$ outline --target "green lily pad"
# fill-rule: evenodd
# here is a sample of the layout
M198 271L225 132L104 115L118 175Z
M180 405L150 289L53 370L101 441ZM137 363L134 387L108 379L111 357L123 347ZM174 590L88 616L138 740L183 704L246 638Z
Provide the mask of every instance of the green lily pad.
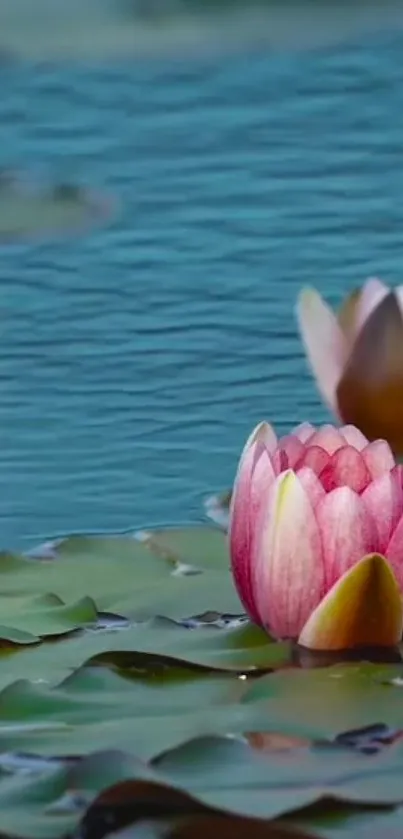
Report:
M314 0L253 0L248 4L239 0L135 0L70 0L68 6L61 0L36 0L34 8L29 0L2 0L0 8L0 28L3 63L18 58L51 59L79 57L89 58L135 56L187 53L192 56L229 48L263 44L272 49L316 47L372 32L385 31L401 24L403 15L400 0L383 0L382 4L364 0L338 0L323 0L319 3Z
M270 677L263 677L249 686L242 702L252 702L264 707L275 729L316 739L322 737L331 738L340 732L384 722L399 729L403 729L403 707L401 690L393 684L392 680L403 675L402 665L391 666L367 664L350 664L314 670L286 670L274 673Z
M213 495L207 498L204 505L207 516L216 524L224 530L227 531L229 522L229 513L232 494L231 490L229 490L219 494Z
M113 213L113 203L106 197L74 184L64 183L49 186L30 183L26 177L3 170L0 174L0 242L4 243L30 239L34 237L45 237L67 233L75 234L96 223L104 223ZM0 25L0 44L2 34Z
M53 636L70 632L80 627L93 624L97 619L97 611L93 600L88 597L84 597L74 602L67 604L57 595L51 594L32 596L5 596L1 594L0 599L0 613L3 624L0 628L0 637L15 643L32 643L40 640L40 636L49 635ZM16 629L14 622L19 625Z
M151 771L133 756L118 754L115 750L107 753L98 753L83 760L79 759L71 761L50 761L46 764L38 762L36 766L32 761L29 770L23 768L8 772L0 781L0 822L3 836L49 839L68 835L78 823L92 799L106 786L137 774L145 779Z
M15 647L13 652L0 657L0 689L21 678L41 679L54 686L85 662L100 663L118 669L142 669L145 673L164 668L187 667L213 672L227 672L236 676L255 676L260 672L265 672L286 666L292 660L292 649L289 643L275 644L261 630L252 626L224 630L213 627L195 630L189 630L165 619L157 619L117 631L87 631L75 634L60 641L45 642L33 648Z
M309 809L304 819L300 808L320 804L325 815L331 816L337 802L351 806L343 811L347 822L358 803L368 802L367 811L360 810L360 823L375 826L387 818L382 808L401 800L402 746L374 759L343 749L335 750L333 746L305 747L281 753L256 751L240 737L201 736L197 737L163 753L148 763L118 749L98 750L82 760L55 761L44 764L31 762L30 775L12 767L0 784L1 829L17 836L58 836L80 824L78 835L103 837L114 831L137 824L139 820L156 818L167 825L172 818L191 818L201 814L241 819L265 820L295 811L294 823L301 830L309 828ZM398 823L398 809L395 823L389 813L390 825ZM314 833L321 835L316 821ZM281 839L286 838L280 828Z
M281 822L292 827L296 827L305 831L311 831L316 836L320 836L327 839L377 839L381 836L387 839L399 839L403 814L403 807L380 809L376 807L367 807L337 802L326 801L319 803L287 816Z
M117 830L128 839L137 830L140 816L150 822L150 838L201 839L199 830L223 828L223 837L240 835L284 817L301 830L322 834L312 808L321 808L327 819L322 835L349 828L358 807L362 827L387 816L372 807L398 807L402 803L401 778L403 767L403 664L329 663L326 656L310 656L289 643L276 643L244 616L231 579L226 534L220 529L206 527L160 529L131 536L74 536L54 543L30 558L0 554L0 833L23 838L65 836L78 828L83 839L101 839ZM344 811L335 828L331 818L338 806Z
M203 570L218 570L229 571L230 565L228 546L220 531L213 528L195 526L184 528L173 528L165 530L151 531L138 531L134 536L154 553L170 562L178 573L187 574L199 572Z
M77 628L96 619L95 610L112 613L135 622L145 621L159 614L174 619L188 618L210 611L227 614L239 613L240 605L228 568L228 555L223 533L207 528L190 528L179 530L155 532L142 543L131 537L70 537L54 548L56 561L45 562L4 554L0 556L0 606L3 597L2 617L4 639L24 643L24 638L17 632L27 632L38 638Z
M185 791L150 780L136 778L117 784L100 794L89 808L80 826L80 833L86 836L91 835L95 829L97 837L101 837L109 833L108 825L112 823L124 829L113 835L124 839L129 839L130 835L152 837L170 837L178 839L198 839L207 835L217 836L234 839L247 839L251 835L258 839L308 839L309 834L296 830L292 833L286 828L273 823L255 818L246 818L240 815L219 813L212 811L193 796ZM135 834L130 832L130 824L137 826ZM138 825L138 820L147 818L146 824ZM150 820L159 812L159 822ZM168 824L174 822L170 829ZM149 828L144 832L145 825ZM137 833L138 826L141 832Z
M178 665L163 673L149 674L147 670L133 667L114 672L105 667L83 667L58 686L52 687L42 682L16 681L0 692L0 751L4 753L30 751L42 756L88 754L99 748L108 749L119 748L145 759L195 736L210 733L224 734L229 730L241 733L245 730L260 729L266 715L254 706L239 706L239 697L245 687L242 682L236 682L227 674L199 674Z
M162 779L197 796L203 804L223 811L266 818L272 818L330 796L341 801L383 805L389 805L402 802L403 798L399 776L403 760L403 745L372 759L352 751L342 749L336 750L330 746L308 747L286 751L280 755L276 752L262 753L251 748L249 744L237 738L200 738L185 744L155 759L153 763Z

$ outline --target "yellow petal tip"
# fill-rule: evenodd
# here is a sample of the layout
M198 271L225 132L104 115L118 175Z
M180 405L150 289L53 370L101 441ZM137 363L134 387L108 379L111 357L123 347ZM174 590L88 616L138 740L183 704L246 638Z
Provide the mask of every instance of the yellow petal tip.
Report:
M334 651L359 647L393 647L401 640L403 623L403 610L401 594L395 577L387 560L379 554L371 554L364 557L338 580L308 619L299 637L299 645L315 650Z

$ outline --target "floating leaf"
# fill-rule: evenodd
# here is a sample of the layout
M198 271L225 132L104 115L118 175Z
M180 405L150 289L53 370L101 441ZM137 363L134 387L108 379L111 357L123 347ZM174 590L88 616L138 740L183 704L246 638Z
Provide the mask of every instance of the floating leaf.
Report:
M221 839L250 839L251 835L255 839L309 839L309 835L305 832L289 829L273 822L257 819L231 816L227 817L210 814L208 815L195 815L181 819L179 824L165 834L168 839L205 839L206 836L217 837Z
M87 628L93 631L118 631L126 629L130 627L130 622L128 619L116 614L105 612L99 612L95 623Z
M231 490L229 490L220 494L211 496L205 500L205 510L208 517L215 523L221 527L224 531L228 531L229 517L229 511L231 499Z
M0 556L0 808L0 832L24 839L53 839L67 835L99 839L114 832L127 839L198 838L202 829L219 830L242 837L246 829L276 838L274 819L297 813L293 825L321 834L309 807L321 808L330 817L339 801L340 824L349 823L355 806L362 820L382 818L372 806L396 806L403 802L401 775L403 768L403 710L400 683L403 679L403 665L369 664L361 661L338 664L326 657L303 659L301 650L290 642L276 643L243 615L231 579L225 533L214 528L192 527L147 532L140 541L132 537L76 536L52 544L50 555L37 559L4 554ZM185 567L198 573L176 573Z
M79 232L92 224L108 220L113 213L113 206L110 200L101 195L74 184L62 183L51 186L31 184L26 177L4 170L0 175L0 242L24 240L28 238ZM0 23L1 38L3 33Z
M80 826L80 835L85 839L102 839L113 830L115 838L126 839L131 835L125 828L129 825L138 827L143 820L159 819L154 824L155 835L175 839L205 839L206 835L221 837L221 839L248 839L251 835L256 839L308 839L307 833L268 822L259 819L219 815L213 812L190 795L167 785L150 781L129 780L113 787L101 794L90 806ZM167 829L167 820L174 823L171 828Z
M193 526L184 528L173 528L164 530L144 531L139 531L135 534L136 538L153 552L156 556L160 556L174 566L192 566L196 571L205 570L229 570L230 566L229 552L226 540L221 532L214 528Z
M3 624L0 628L0 637L5 641L20 644L31 644L39 641L41 637L59 635L70 632L78 628L93 624L97 619L97 611L93 600L89 597L83 597L70 603L65 603L59 596L52 594L26 596L9 593L0 595L0 613Z
M237 676L252 676L289 665L292 659L292 644L285 642L280 644L272 643L261 629L251 626L232 629L218 629L212 626L207 630L192 631L166 619L159 618L137 625L132 625L123 631L90 631L75 634L60 641L45 642L33 648L21 649L7 655L7 666L0 667L0 689L19 678L44 679L52 684L60 682L70 673L87 662L103 655L111 666L126 654L128 662L143 654L143 669L152 672L156 659L172 659L183 667L196 665L208 671L222 671Z
M249 744L236 738L201 738L184 744L152 761L161 777L197 796L202 803L213 808L246 816L272 818L330 796L341 801L385 805L402 802L403 798L398 770L403 764L403 748L399 747L382 754L369 757L348 749L335 750L333 745L284 751L280 756L278 752L261 752L250 748Z
M318 670L286 670L274 673L249 684L242 702L252 702L264 707L273 729L314 739L332 739L342 732L380 724L385 724L397 729L403 729L403 706L398 688L380 683L387 673L391 679L402 672L401 666L392 667L372 664L350 665L346 664Z
M82 760L60 760L44 765L42 771L26 774L19 771L0 779L0 809L1 835L39 839L51 839L67 835L78 823L93 798L104 788L125 778L139 775L145 777L151 772L148 768L134 757L113 750L106 753L98 753Z
M32 643L42 636L68 631L89 624L97 625L97 612L119 615L123 622L141 622L158 615L179 619L212 610L222 615L239 612L239 601L228 570L228 559L224 536L217 531L206 528L188 528L180 530L155 532L143 544L131 537L72 537L61 541L52 548L57 561L34 562L26 558L7 554L0 555L0 612L5 629L0 637L18 643ZM175 576L174 569L187 558L189 566L198 564L202 573L196 576Z
M279 751L288 750L310 745L310 741L306 738L287 735L279 733L267 732L249 732L244 734L244 738L252 748L261 751Z
M341 836L346 839L378 839L382 837L389 839L400 839L399 834L403 812L403 807L378 809L378 807L344 803L327 799L284 817L281 823L307 831L312 830L314 835L336 839Z
M247 5L244 0L132 0L109 2L85 0L70 0L68 7L60 0L36 0L34 10L29 0L2 0L0 8L0 29L2 41L3 63L18 58L51 59L75 57L97 58L108 57L175 55L182 53L192 57L230 49L264 45L270 49L296 49L320 46L398 26L403 21L400 0L339 2L327 0L318 3L312 0L253 0Z
M144 658L131 654L118 654L110 663L114 665L113 671L102 665L102 659L98 664L82 668L60 684L54 687L44 682L33 683L25 679L14 682L0 692L0 752L34 751L44 756L88 754L98 748L122 748L147 759L164 749L177 745L185 739L207 732L226 733L228 729L241 733L248 729L260 729L265 723L265 714L253 706L239 706L239 698L245 687L243 682L234 680L229 674L211 674L199 668L185 667L174 661L168 662L164 668L164 660L156 661L154 669L143 666Z
M162 818L204 812L208 809L185 792L173 788L156 782L136 779L123 781L100 794L89 808L80 826L79 833L82 839L102 839L113 831L119 830L125 827L156 816Z

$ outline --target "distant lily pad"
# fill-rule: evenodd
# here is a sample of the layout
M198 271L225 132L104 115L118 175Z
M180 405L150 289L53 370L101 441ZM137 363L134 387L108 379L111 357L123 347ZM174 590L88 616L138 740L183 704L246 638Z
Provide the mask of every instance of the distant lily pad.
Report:
M320 0L206 0L89 0L2 0L0 7L0 47L4 62L17 58L110 57L156 55L167 52L175 56L183 50L192 55L205 51L218 50L240 45L263 44L272 49L285 48L315 47L374 31L382 31L403 23L403 9L401 0L384 0L375 4L372 0Z
M221 528L226 531L228 530L229 518L229 512L231 500L231 490L227 490L227 491L208 497L205 502L205 510L208 517Z
M0 244L39 237L77 233L96 223L103 222L109 218L112 212L112 202L104 196L88 190L84 187L74 183L40 184L34 183L25 176L6 170L0 170Z

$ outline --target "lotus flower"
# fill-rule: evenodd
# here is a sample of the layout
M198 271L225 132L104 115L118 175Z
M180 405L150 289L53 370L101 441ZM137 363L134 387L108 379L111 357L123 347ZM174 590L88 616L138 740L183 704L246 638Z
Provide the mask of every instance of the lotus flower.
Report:
M334 314L315 290L307 289L301 293L298 305L298 315L301 333L310 363L322 395L334 413L342 422L355 424L371 441L381 437L388 441L396 454L403 455L403 286L392 290L378 279L369 279L361 290L353 292L346 300L338 316Z
M396 465L389 445L381 439L370 443L357 428L347 425L338 429L332 426L314 427L307 423L301 425L291 434L278 440L272 427L264 422L253 431L242 453L232 495L229 528L231 562L235 584L245 608L252 620L278 638L298 639L301 645L317 650L338 650L361 646L394 646L402 637L403 614L401 593L403 589L403 467Z

